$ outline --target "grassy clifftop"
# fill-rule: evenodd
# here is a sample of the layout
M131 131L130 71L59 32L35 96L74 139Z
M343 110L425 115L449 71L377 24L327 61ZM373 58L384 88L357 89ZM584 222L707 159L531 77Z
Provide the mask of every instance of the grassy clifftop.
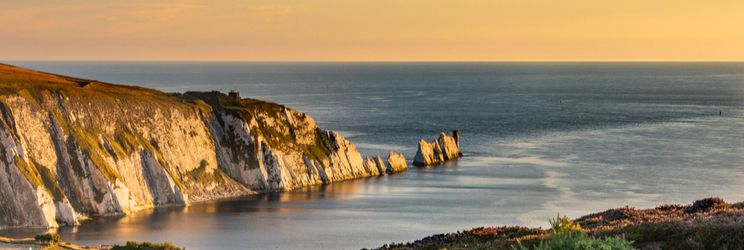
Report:
M0 64L0 95L19 94L30 101L33 100L38 101L34 104L39 104L47 93L58 93L67 96L77 96L103 100L114 101L117 99L124 99L145 101L156 105L181 106L196 106L204 108L209 108L198 100L191 98L185 98L175 94L162 92L157 90L134 86L121 85L102 82L35 71L4 64Z
M187 116L210 115L212 108L201 100L191 97L140 87L114 84L29 70L0 63L0 94L2 98L18 94L31 104L35 110L50 114L65 133L73 137L76 143L101 171L111 183L121 178L103 158L110 157L115 159L132 154L140 146L149 151L158 151L143 135L132 126L132 117L121 110L157 110L167 113L176 111ZM91 116L83 120L78 111L78 120L74 117L76 108L100 113L99 117ZM3 122L8 124L14 116L5 105L0 103L4 115ZM80 176L84 174L80 163L72 161L72 165ZM100 143L101 135L110 143L109 147ZM68 105L60 105L62 99L70 101ZM5 125L9 132L12 126ZM101 107L110 107L101 111ZM173 178L179 184L178 178Z
M637 209L630 207L611 209L581 217L575 220L576 228L586 235L595 239L620 238L632 242L633 249L650 250L675 249L689 250L696 249L744 249L744 202L728 203L719 198L705 198L688 205L664 205L650 209ZM520 249L519 244L528 249L539 249L540 242L550 242L553 229L546 230L539 228L513 227L483 227L461 232L435 235L407 243L391 243L375 249L386 250L412 250L465 249L472 250L501 249L505 250ZM584 248L551 248L556 249L625 249L623 248L588 248L585 244Z
M301 114L294 114L285 106L271 102L254 99L237 100L221 93L214 92L186 92L182 97L187 98L194 98L204 102L216 111L248 121L264 117L266 121L258 121L259 130L251 130L252 136L264 138L271 148L286 152L293 150L303 152L307 156L323 165L323 159L327 157L335 147L321 130L316 128L314 122L305 122L311 118ZM306 141L297 141L303 134L312 137ZM230 147L237 147L227 142L220 142ZM223 123L220 116L216 116L219 123ZM288 128L290 131L282 131L282 128ZM233 149L237 151L246 149ZM310 129L313 131L301 131ZM291 116L291 121L287 116Z

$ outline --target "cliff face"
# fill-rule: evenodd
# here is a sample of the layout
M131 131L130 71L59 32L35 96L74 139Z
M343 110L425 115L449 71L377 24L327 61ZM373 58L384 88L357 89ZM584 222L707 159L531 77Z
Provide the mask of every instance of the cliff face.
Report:
M325 131L317 127L312 118L304 114L279 105L256 100L247 100L237 101L219 93L208 93L188 92L184 96L193 97L204 101L213 108L213 114L208 121L210 132L213 136L216 154L221 168L239 183L253 190L289 190L297 187L385 174L376 170L365 167L363 159L353 145L333 131Z
M0 227L51 227L76 224L86 217L130 213L155 206L182 205L196 201L247 194L256 191L272 190L281 191L303 186L383 174L379 169L368 169L354 146L335 132L320 130L309 116L277 104L254 100L234 100L221 93L203 93L169 94L149 89L103 83L37 72L0 64L0 106L2 125L0 129Z
M413 165L417 165L419 166L435 164L443 162L446 160L453 159L462 156L454 138L449 136L442 132L437 140L434 140L431 144L422 139L419 143L418 149L413 161Z

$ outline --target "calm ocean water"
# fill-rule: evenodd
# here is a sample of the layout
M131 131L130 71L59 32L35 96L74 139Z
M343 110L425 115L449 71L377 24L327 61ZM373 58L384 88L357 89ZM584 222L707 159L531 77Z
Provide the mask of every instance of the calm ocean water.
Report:
M271 63L221 62L7 62L14 65L42 71L109 82L147 87L169 92L231 90L234 83L242 96L280 103L311 115L320 127L337 131L354 143L362 154L386 156L389 149L402 153L411 162L419 139L433 140L441 131L461 130L461 149L466 157L438 166L412 169L404 173L306 188L285 193L274 193L195 204L191 206L150 210L118 218L99 218L77 227L58 228L63 240L85 245L123 243L127 240L169 242L192 249L354 249L415 240L435 233L451 232L482 226L517 225L547 227L549 218L559 213L574 217L622 206L648 208L667 203L689 204L696 199L718 195L728 201L744 201L744 79L744 63ZM0 230L0 236L32 236L40 230Z

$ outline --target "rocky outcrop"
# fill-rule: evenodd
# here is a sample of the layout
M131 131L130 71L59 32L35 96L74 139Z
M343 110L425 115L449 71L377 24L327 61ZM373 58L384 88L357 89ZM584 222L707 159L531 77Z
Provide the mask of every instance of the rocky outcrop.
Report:
M398 154L390 150L389 155L387 161L385 165L386 169L386 173L394 173L406 171L408 170L407 164L405 159L402 154Z
M189 92L184 94L170 94L148 89L97 82L36 72L0 64L0 196L0 227L52 227L77 224L80 220L95 216L126 214L158 206L180 205L216 198L249 194L258 191L283 191L304 186L384 174L387 169L399 170L401 158L391 156L386 166L380 157L363 159L354 146L335 132L319 129L309 116L280 105L256 100L236 100L220 93Z
M364 160L363 164L366 170L371 173L375 173L376 175L380 175L385 174L385 165L382 161L382 159L378 156L371 159L368 155Z
M459 152L459 148L454 138L448 136L442 132L437 140L429 143L422 139L419 143L418 149L413 161L413 165L421 166L435 164L439 163L462 156L463 155Z

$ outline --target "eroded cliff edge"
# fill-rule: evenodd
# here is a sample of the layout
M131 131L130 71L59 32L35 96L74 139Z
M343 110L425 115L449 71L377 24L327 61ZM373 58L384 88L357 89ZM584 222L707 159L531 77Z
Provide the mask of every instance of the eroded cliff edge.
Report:
M353 145L335 132L319 129L309 116L278 104L255 100L236 100L217 92L188 92L184 94L171 94L144 88L111 84L32 71L0 64L0 106L2 125L0 129L0 227L51 227L76 224L81 219L93 216L125 214L156 206L179 205L215 198L247 194L256 191L283 191L304 186L384 174L376 164L366 163ZM391 153L392 162L399 162L398 155Z

